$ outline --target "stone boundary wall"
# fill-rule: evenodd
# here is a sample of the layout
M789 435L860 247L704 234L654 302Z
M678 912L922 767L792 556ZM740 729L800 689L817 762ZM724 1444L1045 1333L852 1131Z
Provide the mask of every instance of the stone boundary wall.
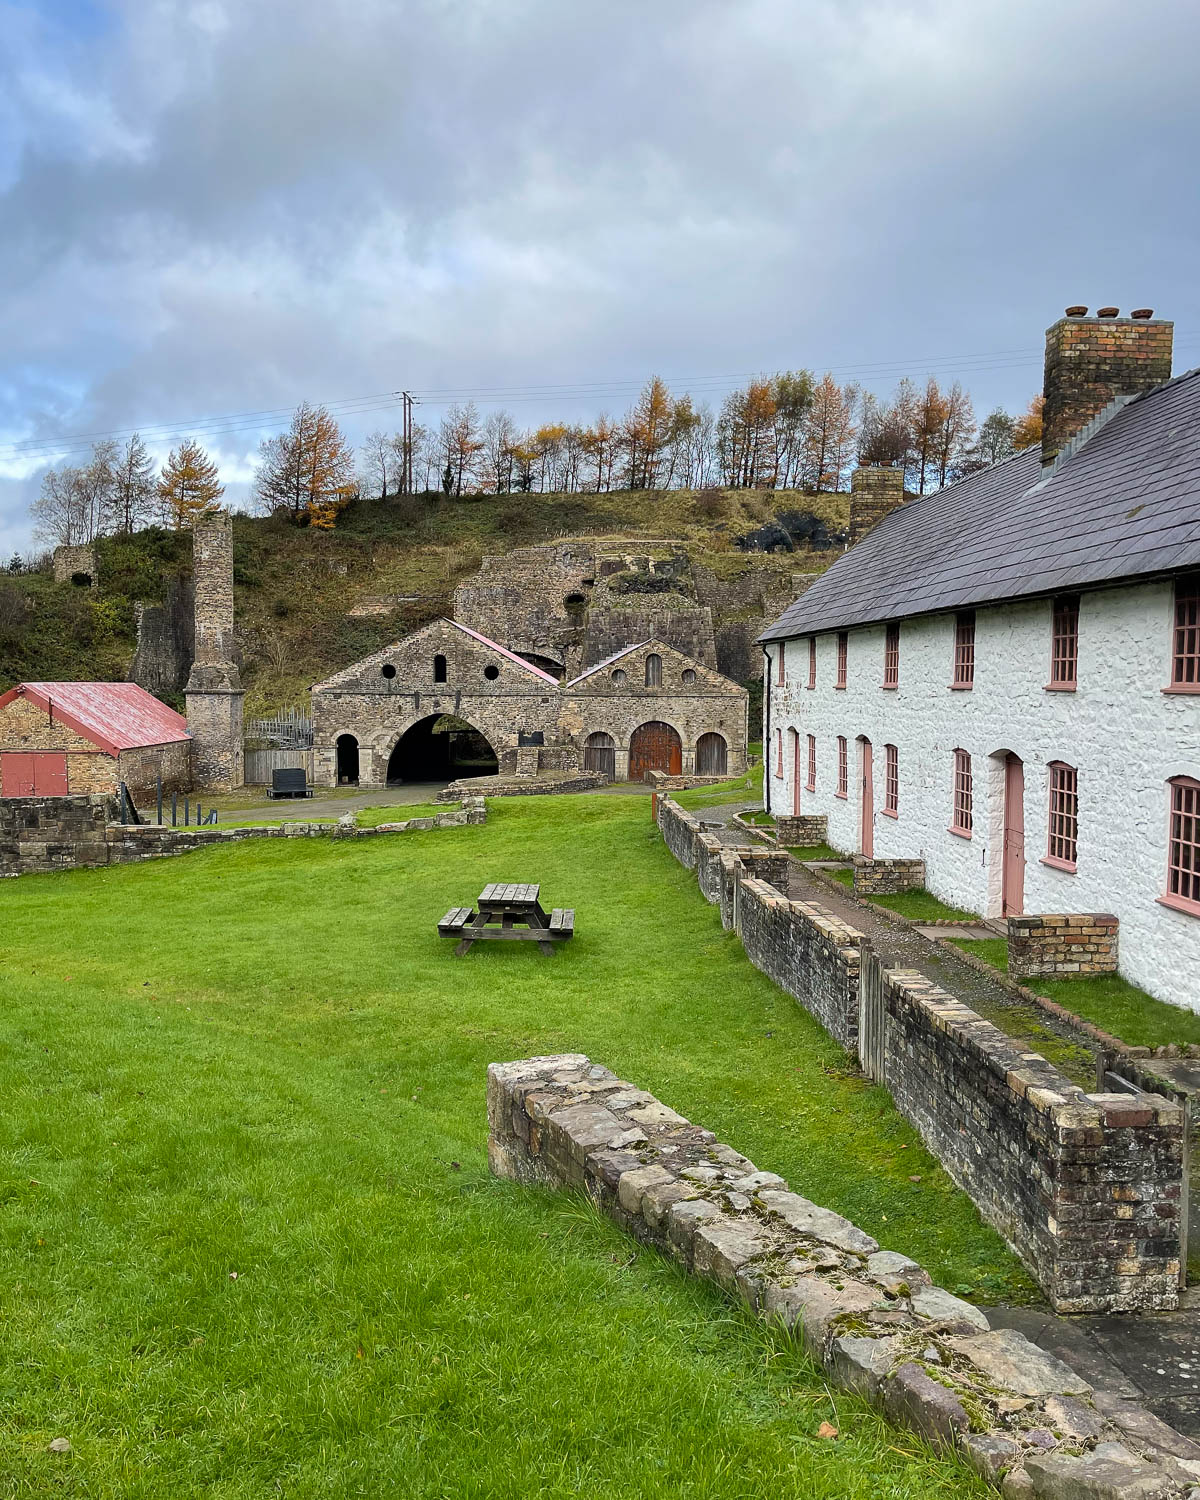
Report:
M479 778L467 778L447 784L432 800L436 802L464 800L470 796L489 797L570 794L593 791L611 783L611 778L602 773L582 772L577 774L540 772L536 777L503 776Z
M786 894L788 880L788 860L786 854L766 849L724 845L711 834L699 831L695 837L696 872L700 890L710 904L722 906L728 901L731 919L723 924L731 931L736 925L734 885L751 875Z
M894 970L881 973L886 1020L882 1033L883 1079L896 1104L956 1182L1029 1267L1060 1313L1170 1309L1178 1303L1185 1112L1180 1104L1155 1094L1086 1094L1041 1057L1020 1051L1003 1033L920 974Z
M1112 973L1117 971L1119 920L1112 914L1055 914L1008 917L1009 972L1018 978L1070 973Z
M1093 1312L1175 1307L1178 1301L1185 1109L1159 1095L1087 1095L1038 1054L1019 1052L1003 1032L919 975L883 970L881 985L865 986L862 979L882 972L866 938L815 903L792 902L753 875L726 849L717 854L723 927L737 931L750 961L800 1003L891 1092L897 1107L1035 1276L1058 1311ZM657 800L658 823L675 858L702 874L706 897L716 884L712 848L700 844L700 825L667 797Z
M923 889L925 884L925 861L918 858L867 858L856 854L853 858L853 889L855 894L867 896L893 894L911 890Z
M126 825L110 821L115 815L115 801L105 796L0 799L0 876L16 876L169 857L206 847L258 839L329 836L350 839L486 823L486 807L482 798L465 799L462 810L359 829L351 822L286 821L275 827L227 828L205 826L184 828L150 824Z
M783 847L809 847L827 843L827 814L808 814L800 815L776 816L774 828L776 841Z
M1134 1404L1098 1395L1077 1372L1014 1330L992 1330L984 1313L935 1285L919 1263L886 1249L847 1219L791 1191L788 1184L642 1090L578 1053L491 1064L487 1084L489 1166L496 1176L532 1186L580 1189L620 1227L800 1340L833 1384L853 1392L931 1442L951 1447L1005 1496L1071 1500L1183 1500L1200 1475L1200 1447Z

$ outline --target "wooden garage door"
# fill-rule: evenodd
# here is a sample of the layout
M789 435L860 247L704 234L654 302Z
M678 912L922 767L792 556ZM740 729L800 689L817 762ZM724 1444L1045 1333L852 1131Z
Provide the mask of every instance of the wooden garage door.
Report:
M38 752L5 752L0 755L0 795L6 797L29 796L66 796L68 789L66 755L62 753Z
M682 765L682 749L679 735L671 726L660 721L652 721L642 725L634 731L630 741L629 764L629 780L643 780L647 771L660 771L672 775L680 775Z

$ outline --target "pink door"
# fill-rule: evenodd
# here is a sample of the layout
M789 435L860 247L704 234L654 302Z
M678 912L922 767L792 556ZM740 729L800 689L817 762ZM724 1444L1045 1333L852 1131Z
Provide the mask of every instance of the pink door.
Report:
M865 858L873 858L873 759L871 742L864 737L861 741L862 769L860 851Z
M801 812L800 743L799 732L794 729L789 731L791 736L792 746L793 816L799 816Z
M1005 779L1002 890L1002 915L1020 915L1023 911L1023 889L1025 864L1023 799L1024 787L1023 762L1011 753L1006 757Z

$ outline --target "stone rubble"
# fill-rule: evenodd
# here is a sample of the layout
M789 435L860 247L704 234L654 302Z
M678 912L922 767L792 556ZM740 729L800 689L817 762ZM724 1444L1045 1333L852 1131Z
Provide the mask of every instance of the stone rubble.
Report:
M858 1394L930 1441L951 1446L1006 1496L1067 1500L1186 1500L1200 1484L1200 1447L1141 1409L1097 1393L1073 1370L1014 1330L991 1330L984 1313L941 1288L910 1258L884 1248L845 1218L794 1193L786 1183L633 1085L579 1053L492 1064L488 1071L489 1164L496 1175L528 1184L582 1189L618 1224L795 1336L835 1383Z

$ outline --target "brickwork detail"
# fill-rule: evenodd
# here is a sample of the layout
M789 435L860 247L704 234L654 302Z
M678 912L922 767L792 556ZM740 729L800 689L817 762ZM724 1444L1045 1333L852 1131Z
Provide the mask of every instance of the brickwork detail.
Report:
M1009 972L1015 979L1058 974L1116 973L1118 966L1118 917L1107 914L1052 914L1013 916L1008 917Z
M881 519L905 503L903 469L874 465L856 467L851 477L850 518L849 542L853 545L867 535Z
M1111 318L1064 317L1046 331L1042 457L1044 463L1051 462L1061 449L1118 396L1138 394L1172 378L1173 325L1170 321Z
M797 1337L833 1383L856 1392L897 1423L958 1450L983 1477L1012 1496L1125 1500L1134 1495L1179 1500L1192 1488L1191 1466L1176 1461L1198 1452L1188 1440L1138 1409L1117 1415L1074 1370L1013 1330L991 1330L986 1314L940 1287L912 1258L881 1247L850 1220L791 1191L788 1184L637 1086L577 1053L491 1064L487 1084L489 1166L496 1176L532 1186L583 1190L614 1223Z
M853 889L856 895L873 896L923 889L925 884L925 863L923 859L904 858L868 859L856 854L853 858Z
M798 815L776 816L774 828L776 840L780 845L790 848L815 846L827 842L827 814L802 814Z

